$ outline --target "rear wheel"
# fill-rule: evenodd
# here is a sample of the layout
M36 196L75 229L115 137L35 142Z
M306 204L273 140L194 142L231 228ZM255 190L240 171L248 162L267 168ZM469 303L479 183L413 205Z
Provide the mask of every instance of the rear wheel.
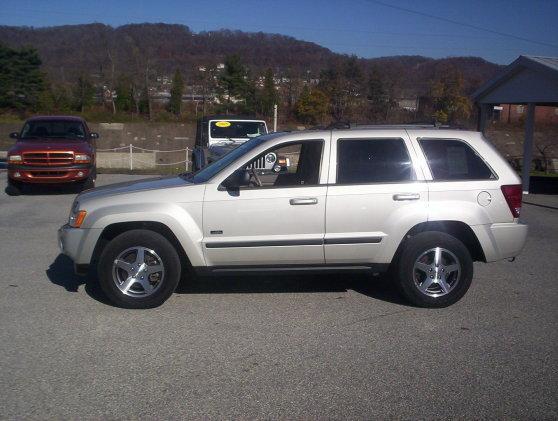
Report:
M424 232L407 240L399 260L396 272L399 289L410 302L421 307L446 307L460 300L470 287L473 274L473 263L469 252L465 245L453 236L440 232Z
M119 235L107 244L100 257L98 268L100 285L107 296L116 306L127 308L152 308L160 305L172 295L180 279L181 268L179 256L172 244L160 234L150 230L131 230Z

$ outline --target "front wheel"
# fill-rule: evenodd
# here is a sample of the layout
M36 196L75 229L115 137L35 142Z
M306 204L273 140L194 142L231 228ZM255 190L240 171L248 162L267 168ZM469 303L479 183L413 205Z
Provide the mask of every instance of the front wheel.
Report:
M86 179L82 181L78 182L78 188L79 192L87 190L92 189L95 187L95 179L93 174Z
M100 285L107 296L115 305L125 308L148 308L157 307L167 300L174 291L180 279L181 267L179 256L173 245L167 239L157 232L137 229L125 232L121 234L108 243L104 249L99 260L98 269Z
M453 236L440 232L424 232L408 239L398 262L396 273L398 286L403 295L413 304L422 307L436 308L449 306L460 300L470 287L473 274L473 262L469 252L465 245Z
M5 190L6 194L10 196L17 196L21 194L23 190L23 183L8 178L7 186Z

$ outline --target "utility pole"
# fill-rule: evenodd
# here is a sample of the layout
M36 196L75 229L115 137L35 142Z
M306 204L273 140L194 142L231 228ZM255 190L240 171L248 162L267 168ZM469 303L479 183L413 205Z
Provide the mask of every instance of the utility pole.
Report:
M273 128L273 132L276 132L277 130L277 114L278 108L277 104L274 104L273 111L274 109L274 115Z

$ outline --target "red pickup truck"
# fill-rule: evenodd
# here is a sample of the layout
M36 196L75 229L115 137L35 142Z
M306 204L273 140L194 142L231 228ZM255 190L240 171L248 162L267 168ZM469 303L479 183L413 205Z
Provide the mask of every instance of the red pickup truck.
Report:
M67 116L42 116L30 118L26 121L20 133L11 133L9 137L16 139L16 143L9 149L7 158L8 180L7 194L18 195L26 183L40 184L44 183L53 184L70 183L77 184L81 190L93 188L96 178L95 151L98 134L90 132L85 120L79 117Z

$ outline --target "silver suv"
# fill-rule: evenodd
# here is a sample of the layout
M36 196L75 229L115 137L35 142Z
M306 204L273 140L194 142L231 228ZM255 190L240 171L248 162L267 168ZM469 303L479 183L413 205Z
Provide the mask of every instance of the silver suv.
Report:
M381 272L389 270L400 291L412 304L427 307L443 307L453 304L465 294L471 284L474 261L490 262L517 257L525 243L528 227L519 222L522 194L519 176L479 132L411 127L378 127L359 129L276 133L257 137L241 145L197 173L117 184L86 191L77 196L70 213L69 222L58 230L61 251L73 259L78 273L83 273L92 264L97 265L99 281L105 293L116 305L131 308L146 308L160 305L172 294L180 279L196 274L219 274L235 272L332 270L340 272L357 269ZM271 153L289 157L290 165L286 171L259 174L253 163Z

